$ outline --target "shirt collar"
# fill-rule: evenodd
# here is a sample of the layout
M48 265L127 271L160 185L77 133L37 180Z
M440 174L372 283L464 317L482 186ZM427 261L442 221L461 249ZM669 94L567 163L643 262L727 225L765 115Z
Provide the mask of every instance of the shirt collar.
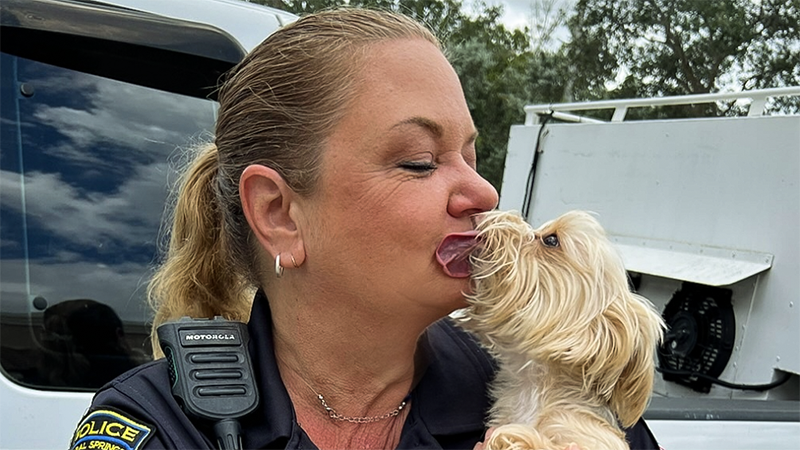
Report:
M406 423L405 428L421 426L433 435L448 435L469 432L482 432L487 411L490 404L486 389L494 371L493 362L463 330L457 329L449 319L444 319L430 326L421 338L419 348L422 364L420 380L411 393L411 420ZM250 338L250 353L259 390L260 408L241 420L246 448L283 448L291 441L308 439L297 424L294 409L279 372L275 357L271 314L268 301L263 291L259 290L255 297L248 326Z
M259 391L260 405L256 411L241 420L242 424L245 448L282 448L292 435L296 423L294 409L279 372L275 358L271 313L267 299L263 291L259 290L254 299L248 326L250 338L249 349Z

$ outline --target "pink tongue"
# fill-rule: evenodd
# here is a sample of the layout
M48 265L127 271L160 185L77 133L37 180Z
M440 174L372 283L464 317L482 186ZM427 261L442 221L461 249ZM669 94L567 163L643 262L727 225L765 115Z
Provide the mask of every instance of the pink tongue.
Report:
M442 241L437 249L436 254L437 260L442 266L445 273L449 276L455 278L466 278L470 276L470 268L469 257L471 253L477 245L477 231L469 231L465 232L448 234Z

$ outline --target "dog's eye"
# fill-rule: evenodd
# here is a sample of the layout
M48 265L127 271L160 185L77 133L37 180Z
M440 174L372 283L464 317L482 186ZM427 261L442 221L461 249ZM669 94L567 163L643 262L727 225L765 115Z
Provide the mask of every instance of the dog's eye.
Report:
M542 239L543 244L548 247L556 247L559 245L559 241L557 235L555 234L551 234L546 236Z

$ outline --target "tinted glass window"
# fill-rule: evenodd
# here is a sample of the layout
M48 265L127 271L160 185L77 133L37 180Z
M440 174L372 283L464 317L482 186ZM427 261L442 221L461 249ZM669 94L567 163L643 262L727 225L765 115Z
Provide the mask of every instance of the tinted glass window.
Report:
M214 124L215 103L124 83L2 54L0 153L0 364L8 377L29 387L90 389L98 387L116 375L149 359L149 310L145 303L146 286L156 255L156 245L170 177L170 165L192 141L205 139Z

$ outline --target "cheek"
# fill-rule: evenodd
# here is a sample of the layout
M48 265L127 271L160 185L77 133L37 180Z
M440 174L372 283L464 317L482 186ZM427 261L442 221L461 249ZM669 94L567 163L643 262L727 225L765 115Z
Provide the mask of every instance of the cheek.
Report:
M386 179L378 180L377 177L341 186L340 198L347 201L341 203L341 216L354 234L375 234L409 242L418 242L428 234L436 233L443 225L441 213L446 211L446 205L437 205L437 196L429 184L425 184L422 179L413 181Z
M366 260L372 263L386 255L402 256L397 253L425 246L433 248L435 244L428 242L436 239L425 236L434 234L431 230L430 219L423 213L419 196L410 196L402 186L385 183L381 186L363 182L359 183L340 184L328 190L314 212L316 220L310 223L316 246L326 252L333 251L352 255L352 259Z

